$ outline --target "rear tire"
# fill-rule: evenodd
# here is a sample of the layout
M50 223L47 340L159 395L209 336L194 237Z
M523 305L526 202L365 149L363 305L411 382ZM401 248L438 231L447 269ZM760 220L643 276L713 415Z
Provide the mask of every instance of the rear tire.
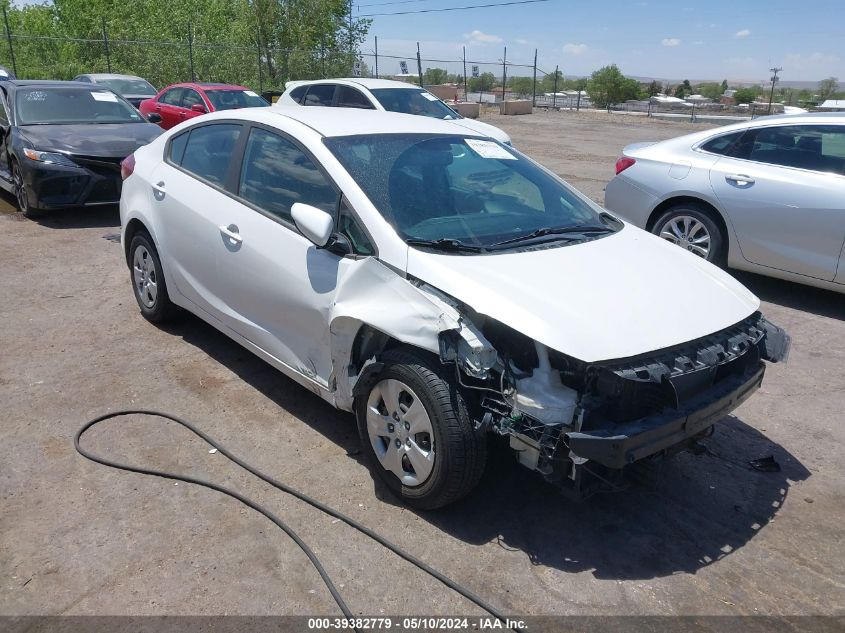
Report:
M176 306L170 301L162 267L157 251L149 234L144 231L140 231L133 236L130 244L129 255L130 277L135 297L142 314L149 321L155 323L161 323L173 317L177 311Z
M411 507L428 510L442 507L463 498L476 486L483 473L486 461L486 437L475 430L463 398L450 376L449 369L429 354L410 348L387 351L380 360L385 364L382 371L371 381L365 393L356 399L355 410L361 442L373 472L403 501Z
M653 233L706 260L717 265L722 265L724 257L725 236L709 212L704 206L693 203L682 203L671 207L658 217L652 228Z

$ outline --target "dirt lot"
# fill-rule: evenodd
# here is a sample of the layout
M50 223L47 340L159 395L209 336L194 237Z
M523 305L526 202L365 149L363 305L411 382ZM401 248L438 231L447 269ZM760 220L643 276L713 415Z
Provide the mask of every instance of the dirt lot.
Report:
M152 407L188 417L261 469L363 521L511 614L845 614L845 427L845 296L749 275L740 278L763 299L766 316L789 331L794 342L789 364L770 366L762 391L718 425L707 455L678 457L631 491L575 504L514 464L508 452L496 449L478 491L462 504L436 513L416 513L398 506L362 465L352 417L339 413L194 317L160 330L139 317L117 240L117 210L65 212L37 223L10 215L8 196L0 220L0 401L3 411L0 440L0 614L338 614L334 603L300 550L265 519L212 491L97 466L76 455L71 438L84 420L113 408ZM235 486L285 517L321 555L353 610L365 614L477 614L476 608L361 535L247 476L183 432L154 419L115 421L89 438L90 447L154 467L179 469ZM599 201L621 147L629 142L670 137L694 128L687 124L584 114L542 113L524 117L485 117L511 132L514 142ZM748 460L770 455L782 465L781 473L762 473L748 469Z

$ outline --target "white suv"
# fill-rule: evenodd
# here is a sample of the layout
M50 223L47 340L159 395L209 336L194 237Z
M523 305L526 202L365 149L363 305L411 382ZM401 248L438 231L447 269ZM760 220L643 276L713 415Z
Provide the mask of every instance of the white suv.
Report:
M439 119L450 120L477 134L493 138L508 145L512 144L509 135L497 127L476 120L465 118L448 106L436 96L416 85L404 82L379 79L347 78L309 81L290 81L286 83L286 90L276 103L279 107L294 106L314 106L371 109L423 116Z

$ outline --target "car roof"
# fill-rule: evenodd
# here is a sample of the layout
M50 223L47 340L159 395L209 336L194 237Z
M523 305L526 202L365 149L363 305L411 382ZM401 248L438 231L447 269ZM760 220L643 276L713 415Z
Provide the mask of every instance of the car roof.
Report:
M78 89L83 88L100 91L109 89L106 87L100 87L82 82L73 81L51 80L11 80L3 83L11 86L22 87L69 88L74 88Z
M185 88L191 88L203 90L213 89L216 90L249 90L249 88L245 86L231 84L204 82L182 82L178 83L174 83L162 88L160 92L172 88L180 87Z
M141 77L132 75L112 73L83 73L77 76L82 76L91 78L96 80L99 79L123 79L140 80L147 81Z
M441 134L456 135L464 137L483 136L453 122L429 117L372 110L346 108L340 117L337 108L312 106L306 107L282 107L273 106L222 111L203 116L206 121L212 118L239 119L258 122L273 126L278 125L278 116L299 122L323 136L334 137L370 134Z
M419 85L401 81L369 78L354 78L339 78L315 80L311 80L291 81L286 84L286 88L291 88L303 85L334 83L363 87L369 89L389 88L408 89L420 89Z

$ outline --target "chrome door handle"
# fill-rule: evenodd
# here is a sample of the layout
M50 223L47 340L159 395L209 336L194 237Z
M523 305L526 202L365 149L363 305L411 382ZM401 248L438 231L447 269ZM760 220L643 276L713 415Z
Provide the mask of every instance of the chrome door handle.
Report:
M162 180L152 186L153 191L155 199L159 201L163 200L166 193L165 188L165 184Z
M241 244L243 241L243 239L239 233L239 230L237 226L233 224L227 226L223 225L219 226L220 232L234 244Z
M737 174L730 174L725 176L725 179L730 182L734 182L739 185L749 185L754 184L755 180L747 175Z

